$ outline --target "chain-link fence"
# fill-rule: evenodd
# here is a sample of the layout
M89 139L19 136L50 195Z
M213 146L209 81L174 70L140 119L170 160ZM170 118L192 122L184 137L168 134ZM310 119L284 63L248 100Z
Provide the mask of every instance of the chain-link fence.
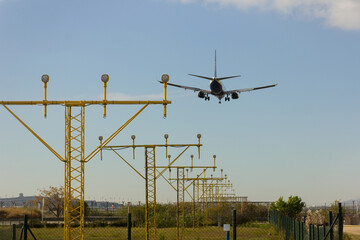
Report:
M306 218L301 219L297 219L285 216L277 211L270 211L270 223L275 226L276 230L280 232L282 237L287 240L343 240L343 221L342 208L339 202L338 209L338 213L334 214L330 211L329 211L327 220L322 224L314 224L310 221L306 221Z
M228 203L215 203L199 204L195 206L191 203L187 203L181 210L176 204L158 204L156 219L157 227L146 229L144 214L144 206L139 206L131 209L131 227L130 231L132 240L141 240L146 239L147 232L152 240L199 240L206 239L221 240L226 239L227 233L224 229L224 224L230 225L230 229L229 236L233 239L250 239L279 239L279 236L273 227L268 223L268 206L259 204L247 203L230 204ZM128 240L128 216L87 216L85 219L84 236L86 240L93 240L97 239L110 240ZM43 219L33 218L28 220L28 226L35 237L39 240L60 240L64 239L64 226L63 221L56 219ZM12 224L16 224L16 239L20 239L21 231L24 226L24 219L19 219L16 221L0 221L0 240L5 239L13 239L13 231ZM33 239L32 235L28 233L28 239ZM234 225L236 225L236 231L234 231Z

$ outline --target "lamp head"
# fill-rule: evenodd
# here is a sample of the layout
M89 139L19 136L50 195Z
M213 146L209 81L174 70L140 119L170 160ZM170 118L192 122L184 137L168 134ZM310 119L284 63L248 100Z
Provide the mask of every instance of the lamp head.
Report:
M135 135L131 135L131 139L134 140L135 140L136 136Z
M169 80L169 75L167 74L163 74L161 77L161 79L163 83L167 83Z
M213 158L216 158L216 155L213 155Z
M101 142L103 140L103 136L99 136L98 138Z
M201 138L201 134L197 134L197 138L200 139Z
M164 134L164 138L167 139L168 139L169 135L168 134Z
M192 160L194 157L194 155L192 154L190 156Z
M101 77L101 81L104 81L102 82L107 83L109 80L109 75L107 74L103 74Z
M168 156L169 160L171 157L170 153Z
M43 76L42 74L41 80L45 83L49 82L49 75L45 74Z

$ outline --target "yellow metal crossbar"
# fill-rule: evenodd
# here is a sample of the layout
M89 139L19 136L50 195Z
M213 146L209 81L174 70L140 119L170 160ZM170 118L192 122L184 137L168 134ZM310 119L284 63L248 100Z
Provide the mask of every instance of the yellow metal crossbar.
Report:
M47 87L49 80L49 75L43 75L42 80L44 84L44 100L38 101L0 101L0 104L12 115L29 131L54 154L57 158L65 163L65 169L64 214L64 240L79 239L84 240L84 187L85 163L89 161L104 147L108 144L146 108L149 104L160 104L164 106L164 119L166 116L166 106L172 102L167 100L167 82L170 78L166 73L162 77L164 88L164 99L159 101L145 101L107 100L106 95L107 82L109 81L109 76L105 74L100 77L104 84L104 100L47 100ZM47 117L47 106L52 105L61 105L65 107L65 158L58 153L37 134L14 113L6 105L44 105L44 117ZM125 123L96 148L87 156L85 156L85 107L90 105L103 105L104 109L104 117L106 117L106 106L109 105L145 105ZM150 191L156 203L155 194L155 183L152 191ZM155 179L155 169L152 174Z

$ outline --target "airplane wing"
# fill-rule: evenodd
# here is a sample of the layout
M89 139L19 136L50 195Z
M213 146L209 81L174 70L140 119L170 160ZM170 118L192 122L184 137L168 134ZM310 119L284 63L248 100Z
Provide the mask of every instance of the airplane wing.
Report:
M211 94L211 91L203 89L191 87L179 85L170 83L167 83L167 85L173 86L175 87L182 88L186 90L193 90L194 92L201 91L207 94ZM163 84L163 82L159 81L159 82Z
M274 85L270 85L258 87L252 88L238 89L234 90L224 91L224 94L231 94L235 92L239 93L244 92L250 92L250 91L263 89L277 86L279 84L272 84Z

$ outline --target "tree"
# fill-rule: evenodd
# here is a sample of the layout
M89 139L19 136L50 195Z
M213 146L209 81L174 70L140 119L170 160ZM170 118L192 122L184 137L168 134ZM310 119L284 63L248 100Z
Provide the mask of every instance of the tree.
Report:
M270 206L270 210L274 210L278 211L286 216L291 217L296 217L300 214L302 210L305 206L305 204L300 197L296 196L290 196L287 202L284 201L283 197L280 197L276 202L272 202Z
M42 203L42 202L44 198L44 209L48 210L49 211L57 217L59 218L63 213L64 209L64 189L61 185L61 187L55 187L51 186L47 189L45 189L39 190L40 194L37 196L35 196L35 198L38 203Z

